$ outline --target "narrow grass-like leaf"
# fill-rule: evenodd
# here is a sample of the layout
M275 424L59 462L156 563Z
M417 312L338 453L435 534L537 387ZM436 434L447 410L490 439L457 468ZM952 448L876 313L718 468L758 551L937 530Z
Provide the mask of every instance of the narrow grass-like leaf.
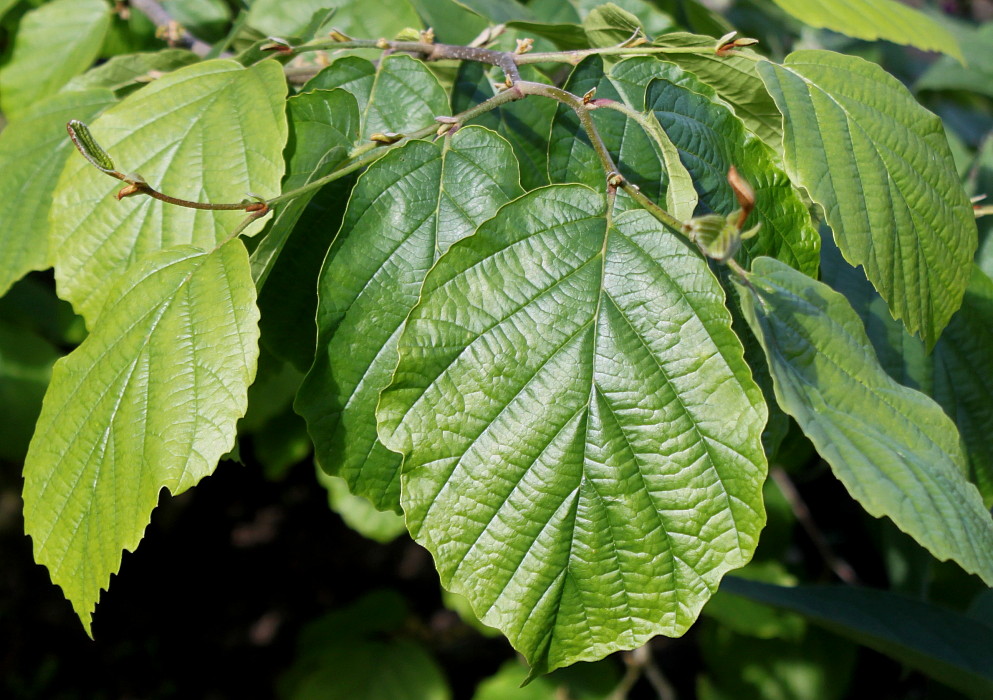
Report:
M318 353L297 400L296 408L307 420L319 463L325 471L344 477L352 492L366 497L381 510L400 510L400 456L384 448L377 439L375 411L380 391L388 385L397 360L397 341L406 316L417 301L420 284L428 270L453 243L469 235L504 203L521 194L517 165L509 144L490 130L467 126L442 143L412 142L382 157L360 178L352 194L342 227L327 257L318 287Z
M90 127L95 138L112 157L120 170L139 174L155 189L180 198L211 202L240 202L252 193L273 197L279 190L287 130L284 112L286 86L280 65L268 60L246 70L233 61L217 60L192 65L160 78L103 113ZM141 195L118 201L112 195L121 183L95 169L81 157L69 157L56 188L51 218L51 232L59 292L91 325L101 312L108 290L124 270L148 252L185 243L212 250L244 217L244 211L204 211L173 206ZM262 229L261 220L248 228L249 233Z
M429 273L399 341L400 363L377 411L381 440L404 454L402 502L411 534L432 552L444 586L467 597L480 620L502 630L531 663L533 674L638 646L656 634L680 635L689 627L725 572L748 561L765 520L760 491L767 467L759 439L767 412L731 328L723 292L701 257L644 211L628 211L611 220L601 194L579 184L539 188L502 208L472 236L452 246Z
M989 583L993 583L993 522L976 487L966 479L967 468L955 426L936 403L920 392L898 385L879 365L860 320L841 294L771 258L760 258L754 262L748 288L742 290L742 305L746 318L765 349L779 404L792 415L854 498L874 517L887 517L941 560L951 559Z
M973 697L980 698L993 696L993 666L988 662L993 656L993 643L989 627L955 611L880 590L821 586L783 587L729 576L722 584L721 591L801 614L829 630L889 656Z
M864 265L866 275L887 302L894 317L903 320L910 332L920 334L930 349L959 305L969 278L969 266L976 248L976 226L970 202L959 182L940 119L920 106L901 83L877 66L862 59L826 51L801 51L791 54L782 66L762 61L758 70L784 115L785 160L788 172L822 207L843 256L854 265Z
M111 575L119 570L122 551L136 549L163 487L177 495L214 471L220 457L233 446L236 420L245 413L247 390L255 375L258 333L255 294L245 247L236 239L209 253L186 245L150 254L113 288L109 307L82 345L56 364L25 464L24 506L25 530L33 539L35 561L48 567L52 580L62 588L89 634L91 614Z
M48 218L57 181L67 159L74 149L66 133L66 122L72 118L90 120L116 101L109 90L95 89L80 92L54 95L36 104L23 118L7 126L0 135L0 215L0 293L4 294L14 282L29 271L43 269L51 265L48 240L49 225Z
M27 13L20 21L18 29L14 34L9 60L0 64L0 108L10 120L15 121L39 99L56 92L74 76L86 70L98 55L111 21L110 6L103 0L55 0Z
M953 34L940 23L923 13L896 0L782 0L774 0L779 7L808 25L819 28L825 28L856 38L868 40L884 39L899 44L913 46L920 49L944 52L964 62L962 52Z

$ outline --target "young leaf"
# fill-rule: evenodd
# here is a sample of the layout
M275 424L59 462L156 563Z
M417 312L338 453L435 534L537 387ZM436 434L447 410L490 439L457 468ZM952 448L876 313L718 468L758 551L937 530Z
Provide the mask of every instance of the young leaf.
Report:
M48 567L53 582L60 585L89 634L91 614L102 590L119 568L122 550L135 550L163 488L178 495L215 470L218 459L233 446L236 420L245 413L247 389L254 378L258 335L254 288L244 245L236 239L209 253L186 245L149 255L113 288L108 308L85 341L67 357L57 362L24 466L24 530L33 538L35 561Z
M952 559L966 570L993 584L993 522L976 487L965 478L967 470L955 426L935 402L918 392L895 383L880 367L859 319L841 294L771 258L760 258L754 262L748 288L742 288L742 307L749 324L765 348L779 404L794 418L854 498L874 517L886 516L939 559Z
M12 49L8 60L0 64L0 108L11 121L17 120L39 99L56 92L74 76L86 70L97 56L111 21L110 6L103 0L55 0L27 13L21 20L18 31L14 33Z
M863 59L824 51L802 51L791 54L782 66L762 61L758 70L784 115L785 162L788 172L822 207L843 256L854 265L863 265L867 276L888 304L894 317L902 320L912 333L919 333L930 349L959 305L969 278L969 266L976 248L976 226L970 202L959 182L940 119L920 106L896 79Z
M727 216L741 206L727 177L732 165L755 192L754 211L745 224L745 229L761 223L757 236L743 243L748 256L771 255L809 274L816 274L820 239L812 224L805 205L787 176L776 164L777 160L771 149L745 129L741 121L725 106L716 101L710 88L675 66L660 64L656 78L648 84L645 98L647 106L678 150L684 165L692 176L700 198L698 213L715 213Z
M29 271L43 269L51 265L48 241L48 217L57 180L73 147L66 133L66 122L73 118L90 120L116 100L109 90L95 89L81 92L54 95L38 103L23 118L9 125L0 134L0 203L0 246L0 297L17 280Z
M988 660L993 657L993 645L989 627L952 610L884 591L849 587L806 586L790 588L729 577L722 582L721 591L798 613L833 632L876 650L929 675L953 688L977 698L993 696L993 672Z
M688 628L724 573L748 562L765 519L760 494L767 467L759 439L767 412L731 328L723 292L701 257L644 211L628 211L611 221L602 195L580 184L541 188L509 204L470 237L454 245L429 273L399 342L400 363L377 411L381 440L404 454L402 502L410 532L433 553L444 587L467 596L481 621L502 630L531 663L533 674L640 645L656 634L680 635Z
M856 4L843 0L774 0L778 6L810 26L830 29L856 38L868 40L884 39L899 44L912 46L925 50L942 51L961 61L965 61L960 48L952 33L941 24L923 13L895 0L861 0Z
M478 127L466 127L441 143L413 141L381 158L361 176L352 194L342 227L328 255L319 283L318 346L317 358L300 391L296 409L307 419L318 462L327 472L344 477L352 492L366 497L381 510L400 510L400 456L384 448L377 439L375 410L380 391L388 385L397 360L397 340L408 312L417 301L420 284L429 268L456 241L469 235L504 203L521 194L517 164L508 143L492 132Z
M280 65L268 60L246 70L233 61L219 60L191 65L158 79L103 113L90 127L95 138L112 157L121 171L140 173L151 186L172 196L210 202L239 202L251 193L272 197L278 190L283 168L282 151L287 132L284 109L286 87ZM118 201L112 195L119 184L79 157L69 158L56 187L51 220L51 232L59 292L92 324L101 312L109 289L126 267L145 254L166 247L187 243L210 249L225 238L245 216L241 211L217 212L183 208L141 196ZM261 230L262 222L254 222L248 232Z

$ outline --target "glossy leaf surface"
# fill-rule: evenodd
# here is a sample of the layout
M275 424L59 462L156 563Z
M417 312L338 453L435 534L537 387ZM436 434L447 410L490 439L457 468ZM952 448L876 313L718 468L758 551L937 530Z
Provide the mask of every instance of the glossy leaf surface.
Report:
M147 257L114 287L108 308L83 344L56 365L25 463L24 509L26 533L33 539L35 561L48 567L52 580L61 587L89 633L91 613L111 575L119 570L122 550L135 550L163 488L177 495L214 471L220 457L233 447L236 422L246 411L248 387L254 379L258 336L254 288L244 245L236 239L210 253L188 246L175 247Z
M616 650L635 648L656 634L680 635L690 625L724 573L748 561L765 519L760 492L767 468L759 439L767 412L731 329L723 292L701 258L644 212L627 212L610 221L601 194L581 185L542 187L504 207L473 236L454 245L429 273L399 342L400 364L378 407L380 438L404 454L402 501L409 530L434 555L444 586L467 597L481 621L502 630L538 673Z
M763 61L758 70L784 115L785 160L788 172L823 209L842 253L851 264L864 266L866 275L890 306L891 313L932 347L960 302L969 278L969 266L976 248L976 225L968 199L959 182L940 120L920 106L896 79L863 59L823 51L802 51L791 54L782 66Z

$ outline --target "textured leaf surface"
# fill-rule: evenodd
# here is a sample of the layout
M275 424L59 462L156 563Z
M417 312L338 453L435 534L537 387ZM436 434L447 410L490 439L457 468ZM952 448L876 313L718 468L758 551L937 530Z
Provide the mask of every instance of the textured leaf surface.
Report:
M993 694L993 669L988 661L993 657L993 643L989 627L957 612L883 591L860 588L824 587L809 586L789 588L729 577L722 584L721 590L756 601L799 613L832 631L885 654L925 673L956 689L976 697L986 697Z
M593 113L593 118L604 142L624 176L636 185L653 201L664 202L668 211L681 221L690 218L697 204L697 196L691 176L680 160L678 150L661 128L652 114L644 113L640 124L621 112L601 108ZM651 59L632 59L620 62L605 75L602 58L593 55L577 66L564 87L574 94L583 95L594 89L597 98L620 101L640 113L645 111L645 88L663 64ZM604 188L605 174L598 156L587 138L576 136L582 132L578 118L572 109L560 104L554 119L548 147L550 160L549 175L557 182L579 182L597 189Z
M874 517L886 516L941 560L952 559L990 584L993 580L993 522L975 486L966 479L966 466L955 427L937 404L923 394L895 383L880 367L859 319L842 295L771 258L756 259L750 279L755 293L742 293L742 304L747 320L766 351L779 404L794 417L853 497Z
M36 104L23 119L10 124L0 135L0 215L0 295L4 294L14 282L29 271L43 269L51 265L48 241L48 218L56 183L65 163L73 148L66 131L66 123L73 118L87 121L114 102L115 98L109 90L95 90L55 95Z
M214 471L219 458L233 446L236 420L245 413L247 389L254 377L258 338L254 288L244 245L235 239L211 253L184 245L150 255L115 286L112 302L86 340L67 357L57 362L25 464L24 507L25 531L33 538L35 561L48 567L53 582L61 586L89 633L91 615L100 594L120 565L122 550L135 550L163 487L177 495Z
M175 197L210 202L241 202L250 192L270 197L279 191L283 167L282 152L287 133L284 109L286 87L280 64L268 60L246 70L233 61L219 60L192 65L162 77L105 112L90 126L92 133L122 171L140 173L151 186ZM210 250L226 237L244 217L244 212L211 212L168 205L141 195L118 201L112 196L119 184L79 157L69 158L57 185L51 220L51 229L59 291L91 325L100 313L109 288L126 267L151 251L186 243ZM263 222L253 222L248 232L260 231Z
M964 61L960 47L952 34L943 25L919 11L895 0L797 0L774 0L778 6L810 26L828 29L861 39L869 40L884 39L898 44L914 46L921 49L944 52Z
M319 73L305 85L305 90L342 88L353 94L357 101L361 117L361 140L366 140L371 134L388 132L401 134L433 124L435 116L448 115L448 96L436 78L424 64L406 55L396 54L384 57L377 65L363 58L347 57L337 60Z
M699 214L715 213L727 215L739 208L739 203L728 181L728 172L733 165L754 190L755 200L754 210L745 224L745 229L761 222L762 227L757 236L743 243L748 256L771 255L809 274L817 274L820 238L813 226L803 201L785 173L776 164L776 157L770 148L745 129L741 121L725 106L717 102L711 89L677 67L660 64L659 76L648 84L645 98L647 106L678 150L681 160L691 175L700 198Z
M866 275L887 302L894 317L903 320L910 332L919 334L931 348L960 303L969 278L969 266L976 248L976 226L970 203L959 182L940 119L920 106L896 79L865 60L824 51L802 51L791 54L783 66L762 62L758 70L784 115L785 160L788 172L822 207L843 256L854 265L864 265Z
M382 510L400 510L400 456L384 448L377 439L375 411L380 392L388 385L397 360L397 341L406 316L417 301L420 285L427 271L454 242L470 235L503 204L521 194L517 166L508 143L492 132L478 127L465 127L443 143L415 141L393 151L371 166L358 182L350 200L342 227L327 257L318 288L318 355L300 393L296 408L307 420L319 463L327 472L344 477L353 493L364 496Z
M110 6L103 0L56 0L27 13L21 20L14 38L9 60L0 65L0 107L10 120L16 120L38 99L54 93L73 77L87 69L97 56L111 21Z
M380 396L380 438L404 454L402 501L409 530L433 554L444 586L467 597L483 623L500 628L531 663L534 673L636 647L655 634L682 635L725 572L749 560L764 520L760 489L767 469L759 438L767 412L731 329L722 291L703 260L643 211L626 212L611 223L602 196L583 185L542 187L504 207L473 236L455 244L426 277L418 306L413 310L399 342L400 360L392 385Z

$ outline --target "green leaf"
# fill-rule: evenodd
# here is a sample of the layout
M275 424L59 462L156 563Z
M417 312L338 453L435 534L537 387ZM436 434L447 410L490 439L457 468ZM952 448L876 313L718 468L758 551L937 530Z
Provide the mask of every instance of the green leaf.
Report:
M93 607L120 565L122 550L135 550L163 488L177 495L214 471L219 458L233 446L236 420L245 413L247 389L256 375L258 311L244 244L235 239L210 253L188 246L174 247L147 257L113 288L111 305L85 341L67 357L57 362L25 463L24 507L25 531L33 539L35 561L48 567L53 582L60 585L89 634Z
M701 257L644 211L628 211L611 221L602 195L580 184L541 188L509 204L470 237L454 245L428 274L399 342L400 363L378 407L380 437L392 449L404 452L402 502L409 530L433 555L444 586L469 598L480 621L501 629L532 664L532 676L576 661L600 658L614 650L636 648L658 633L677 636L686 631L725 572L748 562L765 519L760 494L767 467L759 439L767 412L731 328L723 292Z
M22 19L15 34L9 60L0 65L0 108L11 121L20 118L35 101L56 92L74 76L86 70L97 56L110 24L110 8L104 0L55 0L27 13Z
M887 517L941 560L951 559L989 583L993 582L993 522L975 486L966 480L966 467L954 425L935 402L920 393L897 384L880 368L860 320L842 295L773 259L760 257L753 265L749 290L742 290L742 304L746 319L765 349L779 404L793 417L854 498L874 517Z
M487 127L497 132L511 143L516 157L520 164L521 184L528 190L548 184L548 136L556 106L555 101L530 98L504 105L480 115L469 123ZM452 111L458 113L493 97L496 93L484 67L478 63L466 61L460 65L452 95ZM532 67L525 65L520 70L522 79L548 83L547 79Z
M381 544L389 543L407 531L403 517L391 511L379 511L366 498L352 494L346 481L340 477L331 475L318 468L317 478L327 491L329 507L340 516L347 526L365 537Z
M976 29L963 33L960 40L963 53L968 57L968 66L951 57L943 57L931 64L914 85L915 90L962 90L976 92L993 98L993 52L990 48L993 44L993 23L988 23Z
M3 459L18 462L24 459L29 438L41 409L42 401L50 377L52 364L60 357L59 351L50 343L31 331L10 323L5 319L0 319L0 403L4 408L4 419L0 424L0 455Z
M425 25L433 28L438 42L463 45L469 44L489 26L490 22L480 14L457 0L409 0L424 21Z
M774 0L779 7L808 25L819 28L825 28L853 37L866 40L884 39L898 44L913 46L920 49L944 52L965 63L965 59L955 38L943 25L923 13L895 0L863 0L854 4L848 0Z
M557 686L546 677L539 677L529 684L524 685L528 678L528 668L515 659L504 663L496 673L480 682L471 700L559 700L562 696L558 691Z
M643 114L640 124L619 112L607 108L593 111L593 119L604 142L624 176L637 186L653 201L664 202L667 210L678 219L687 219L692 216L697 203L697 196L690 174L682 164L677 149L652 115ZM645 87L662 64L649 58L629 59L616 64L606 75L600 56L591 56L577 66L564 87L575 94L583 95L594 89L597 99L620 101L641 114L645 109ZM581 125L573 110L560 104L554 119L548 147L550 163L549 173L553 180L560 182L578 182L603 190L606 177L600 160L586 136L576 136L582 133Z
M546 39L553 43L556 48L563 51L574 50L589 48L586 33L580 25L569 23L554 23L519 21L506 23L507 28L518 30L524 37L536 37Z
M70 80L63 91L81 90L101 87L116 91L133 86L137 83L148 82L159 77L161 73L167 73L198 61L197 55L189 51L177 49L167 49L160 51L115 56L106 62Z
M371 62L357 57L346 57L335 61L307 83L304 90L343 88L356 98L361 116L361 140L365 142L373 133L394 133L401 134L433 124L435 116L448 115L448 96L436 78L423 63L405 55L393 53L378 62L378 67Z
M593 8L583 21L583 27L589 42L589 46L596 47L614 46L636 37L644 37L644 32L637 17L613 3L608 3L603 5Z
M74 149L65 129L67 121L74 118L90 120L116 100L108 90L95 89L83 92L54 95L39 102L27 113L24 119L13 122L0 133L0 213L0 251L0 295L4 294L14 282L30 271L43 269L51 265L48 241L48 219L56 183L66 161Z
M230 60L197 63L158 79L103 113L90 127L96 140L111 154L121 171L140 173L152 187L175 197L210 202L239 202L251 193L269 197L278 192L283 168L282 150L288 134L284 115L285 87L281 66L269 60L247 69ZM91 325L102 310L109 288L127 267L146 254L172 245L190 244L209 249L226 238L246 214L239 211L201 211L170 205L141 195L118 201L112 195L117 183L79 157L69 158L56 187L51 219L51 231L59 292ZM263 222L253 222L247 232L260 231Z
M413 141L387 154L362 174L349 202L344 222L325 262L318 287L318 354L297 399L297 411L307 419L318 462L326 472L344 477L353 493L366 497L381 510L400 510L400 456L378 443L375 411L380 391L388 385L396 363L398 338L407 314L416 303L421 281L438 258L455 242L471 234L503 204L522 193L518 178L518 168L508 143L492 132L478 127L465 127L443 142Z
M722 584L722 591L799 613L827 629L889 656L973 697L989 697L993 692L993 669L989 662L993 655L993 640L989 626L949 609L882 591L868 589L819 586L788 588L728 577Z
M659 76L648 85L645 99L647 106L678 150L682 161L692 177L700 198L699 214L715 213L727 216L738 209L739 203L728 181L728 172L733 165L754 190L755 200L754 209L743 229L762 224L757 236L744 242L744 249L750 258L768 254L810 274L817 274L820 238L813 226L805 205L787 175L779 169L775 155L769 147L745 129L741 121L725 106L717 102L709 88L678 68L663 63L657 72Z
M287 99L287 113L289 134L285 151L286 171L282 186L282 193L294 190L329 174L346 159L350 147L359 137L359 113L355 98L344 89L306 91ZM297 197L276 208L276 216L266 225L265 236L251 255L253 276L261 289L300 216L317 191L313 191Z
M758 70L784 115L785 165L793 180L807 189L814 201L821 205L843 256L854 265L863 265L869 279L889 305L893 317L901 319L912 333L919 333L930 349L959 305L969 278L969 266L976 248L976 226L970 202L959 182L940 119L916 103L903 85L876 65L858 58L825 51L802 51L791 54L782 66L762 61Z
M704 51L692 53L677 53L683 48L715 48L716 41L713 37L676 32L659 37L655 45L662 48L669 47L676 51L664 54L665 60L675 64L696 76L699 80L713 88L750 130L768 145L777 150L782 148L783 118L757 71L758 54L748 49L737 49L735 55L719 56L713 51Z

